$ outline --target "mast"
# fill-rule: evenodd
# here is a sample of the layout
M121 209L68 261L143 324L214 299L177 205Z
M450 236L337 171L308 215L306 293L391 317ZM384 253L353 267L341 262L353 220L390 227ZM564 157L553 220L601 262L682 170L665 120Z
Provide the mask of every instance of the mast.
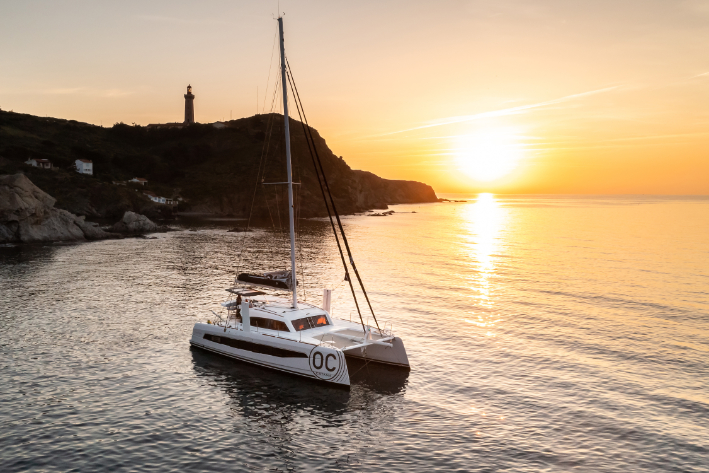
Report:
M281 73L282 77L281 81L283 89L283 103L285 130L285 140L288 184L289 216L291 256L291 275L292 299L293 308L297 308L296 262L294 220L294 209L293 188L291 162L291 156L288 109L287 92L286 65L285 61L284 42L283 24L282 17L278 17L280 44L281 66Z

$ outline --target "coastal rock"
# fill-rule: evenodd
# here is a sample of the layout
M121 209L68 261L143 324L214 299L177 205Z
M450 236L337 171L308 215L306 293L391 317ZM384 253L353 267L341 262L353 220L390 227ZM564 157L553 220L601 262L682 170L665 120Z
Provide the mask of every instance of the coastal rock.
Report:
M56 200L33 184L24 174L0 175L0 242L22 242L27 243L53 241L80 241L88 239L110 238L114 236L89 224L79 217L67 211L54 208Z
M367 214L367 216L375 217L388 216L392 215L396 212L392 210L388 210L390 211L379 213L375 213Z
M122 233L137 234L159 232L164 232L170 230L168 227L158 225L145 216L127 210L120 221L113 225L110 229L115 232Z
M111 238L120 238L120 236L114 233L110 233L105 231L99 227L98 223L88 222L85 221L84 217L76 217L75 223L82 231L84 235L87 240L97 240Z

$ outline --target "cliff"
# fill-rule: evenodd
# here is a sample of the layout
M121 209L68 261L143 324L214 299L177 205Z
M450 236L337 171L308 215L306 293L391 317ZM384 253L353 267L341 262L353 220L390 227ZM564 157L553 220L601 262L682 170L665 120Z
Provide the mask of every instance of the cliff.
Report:
M86 216L118 218L129 210L154 217L168 216L170 208L151 203L140 191L147 190L166 197L182 197L179 211L238 216L248 215L254 194L254 218L271 218L274 212L285 212L285 186L261 184L286 181L284 126L282 115L270 114L230 121L221 130L209 125L196 124L182 129L149 128L119 124L106 128L70 121L0 111L0 173L24 172L41 188L57 198L56 207ZM351 169L343 158L335 155L314 128L315 143L340 213L349 214L375 208L382 209L393 203L437 202L435 193L431 187L420 182L387 180L368 172ZM299 182L297 196L301 218L326 215L301 123L292 119L290 123L294 181ZM90 159L94 164L94 176L79 175L71 169L75 159ZM33 168L22 163L30 157L49 159L57 170ZM134 188L113 184L126 181L134 177L148 179L147 187Z

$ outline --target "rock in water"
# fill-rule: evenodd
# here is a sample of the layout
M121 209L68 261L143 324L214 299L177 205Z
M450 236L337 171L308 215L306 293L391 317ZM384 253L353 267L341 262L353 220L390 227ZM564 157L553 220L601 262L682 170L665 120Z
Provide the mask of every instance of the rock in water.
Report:
M56 200L33 184L24 174L19 173L14 175L6 175L0 176L0 242L23 242L68 241L81 241L87 239L109 238L114 236L88 224L84 220L67 211L54 208Z
M112 231L120 233L129 233L136 234L167 231L169 228L157 225L147 217L130 211L126 211L122 219L111 227Z

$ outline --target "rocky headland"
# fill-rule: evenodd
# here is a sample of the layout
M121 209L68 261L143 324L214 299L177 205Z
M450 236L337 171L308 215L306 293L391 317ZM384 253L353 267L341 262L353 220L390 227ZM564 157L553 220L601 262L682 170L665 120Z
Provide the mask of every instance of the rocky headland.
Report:
M121 220L127 211L158 219L169 218L175 214L201 214L206 216L245 217L251 212L254 218L270 219L287 211L285 186L263 184L286 181L284 126L282 114L265 114L227 122L218 128L210 124L196 124L181 128L151 128L119 123L106 128L73 121L0 111L0 174L24 173L41 189L56 199L54 208L90 218ZM390 204L437 202L437 197L432 187L420 182L384 179L369 172L351 169L342 156L335 155L315 129L311 129L338 211L342 214L351 214L373 209L387 209ZM294 180L301 183L297 188L298 217L302 218L327 216L301 122L290 120ZM93 175L80 175L73 168L76 158L93 161ZM53 169L42 169L24 164L30 158L46 159L52 162ZM179 205L164 205L150 201L145 191L177 201ZM148 182L142 185L129 182L134 177L145 178Z

